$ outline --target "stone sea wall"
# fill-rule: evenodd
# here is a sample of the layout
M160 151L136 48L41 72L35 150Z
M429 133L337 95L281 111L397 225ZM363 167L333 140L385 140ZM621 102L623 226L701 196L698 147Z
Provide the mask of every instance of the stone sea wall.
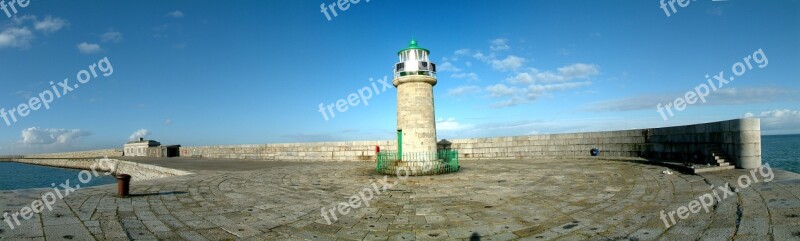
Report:
M295 161L374 161L375 157L375 147L380 146L381 150L396 150L396 141L352 141L350 142L330 142L308 143L292 143L249 145L215 146L185 147L180 147L180 156L186 157L220 158L243 159L272 160Z
M599 148L599 156L612 157L637 157L682 160L692 159L696 155L705 159L711 158L708 149L717 148L724 150L738 168L754 168L761 165L761 145L760 120L751 118L724 121L683 126L642 129L596 132L534 135L504 137L457 139L451 140L453 149L459 150L459 160L512 159L521 159L542 157L581 156L590 156L591 148ZM314 143L292 143L248 145L180 147L180 156L185 157L296 161L375 161L375 146L379 146L383 150L396 150L396 141L384 140L379 141L324 142ZM25 157L51 158L55 157L62 158L114 156L122 155L120 150L101 150L100 151L78 152L59 154L29 155Z
M102 150L98 150L82 151L74 152L56 153L38 154L34 154L24 155L25 158L84 158L105 157L103 156L111 157L115 157L122 156L122 149L106 149Z
M96 170L99 172L104 172L108 171L113 167L116 173L124 173L132 176L132 181L138 181L156 179L166 177L188 175L193 173L184 171L144 164L114 159L107 159L110 164L106 164L99 158L68 158L58 159L54 158L36 159L12 159L16 162L39 165L48 166L88 170Z
M458 149L460 160L503 159L520 159L553 156L590 156L591 148L599 148L600 156L617 157L639 157L684 160L697 155L704 158L711 158L708 149L715 147L723 149L733 160L736 166L742 168L754 168L761 165L760 119L748 118L717 122L673 127L597 132L482 138L456 139L451 140L453 149ZM360 161L375 160L375 145L380 146L382 150L396 150L396 141L355 141L347 142L296 143L252 145L181 147L181 156L193 156L197 157L297 161Z
M737 119L733 120L683 126L615 131L524 136L451 140L454 149L458 149L463 159L484 159L525 158L540 156L590 156L591 148L599 148L600 156L623 157L638 157L681 160L689 160L695 155L707 159L712 158L708 150L715 147L721 148L731 157L737 167L753 168L761 165L760 119Z

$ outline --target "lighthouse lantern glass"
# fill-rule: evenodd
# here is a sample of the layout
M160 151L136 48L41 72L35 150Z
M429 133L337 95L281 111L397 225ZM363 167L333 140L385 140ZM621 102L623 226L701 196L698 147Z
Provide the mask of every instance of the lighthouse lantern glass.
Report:
M403 50L398 53L398 56L400 60L395 66L395 77L407 76L410 75L416 75L435 76L436 72L436 68L434 63L430 62L429 57L429 53L427 50L417 47L416 43L412 42L408 49Z

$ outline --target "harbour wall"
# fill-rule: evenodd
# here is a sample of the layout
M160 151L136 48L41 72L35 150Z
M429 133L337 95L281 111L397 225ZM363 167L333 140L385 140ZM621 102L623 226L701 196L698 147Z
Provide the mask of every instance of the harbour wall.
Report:
M95 170L98 172L103 172L114 171L114 173L124 173L130 175L133 181L138 181L156 179L166 177L188 175L193 173L158 166L114 159L107 159L104 163L101 158L48 158L36 159L26 158L24 159L12 159L11 161L30 164L48 166L87 170Z
M451 148L458 150L460 160L515 159L570 156L575 157L590 156L591 148L597 148L601 157L636 157L674 160L711 159L709 149L716 148L724 150L737 168L755 168L761 166L761 141L760 120L755 118L744 118L717 122L671 127L597 132L532 135L504 137L453 139ZM180 155L184 157L219 158L294 161L375 161L375 147L379 146L383 150L396 150L396 141L390 140L376 141L327 142L307 143L291 143L247 145L180 147ZM67 153L71 156L90 156L98 154L116 154L116 151L102 150L100 151ZM61 154L43 154L52 157L60 157ZM32 155L27 157L43 155Z
M520 159L555 156L590 156L591 148L598 148L600 156L615 157L635 157L669 159L677 160L682 159L689 160L696 155L703 159L711 158L709 149L715 147L722 148L733 160L733 164L740 168L755 168L761 165L761 138L759 119L748 118L683 126L659 128L596 132L536 135L484 138L453 139L451 149L458 149L460 160L507 159ZM360 161L375 160L375 146L379 146L383 150L396 150L396 141L374 141L332 142L220 146L181 147L181 156L191 156L209 158L223 158L298 161Z
M54 153L40 154L34 154L24 155L25 158L84 158L107 157L115 157L122 156L122 149L104 149L102 150L79 151L75 152Z

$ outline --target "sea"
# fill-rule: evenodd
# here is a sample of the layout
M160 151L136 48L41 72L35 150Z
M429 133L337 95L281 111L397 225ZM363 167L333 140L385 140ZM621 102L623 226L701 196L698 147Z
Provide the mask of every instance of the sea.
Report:
M793 172L800 173L800 135L772 135L768 136L762 136L762 164L768 163L771 167Z
M43 166L11 162L0 162L0 190L8 190L38 188L52 188L53 184L57 187L68 180L71 187L75 187L76 184L80 184L81 187L85 187L102 185L116 183L116 179L110 175L105 175L101 172L98 172L99 176L90 175L93 177L86 183L80 183L79 174L81 170Z
M73 186L79 183L78 175L81 170L34 165L11 162L0 162L0 190L7 190L37 188L51 188L52 184L59 185L69 179L70 185ZM771 135L769 136L762 136L762 163L768 163L771 167L785 170L797 173L800 173L800 135ZM102 175L97 177L93 177L89 183L80 185L83 187L116 183L114 176L108 176Z

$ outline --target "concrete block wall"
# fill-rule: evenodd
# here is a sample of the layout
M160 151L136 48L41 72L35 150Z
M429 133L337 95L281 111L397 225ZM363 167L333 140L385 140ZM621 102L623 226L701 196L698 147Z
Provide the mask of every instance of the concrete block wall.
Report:
M700 154L707 159L711 158L708 148L715 146L721 148L732 160L734 165L740 168L755 168L761 166L761 143L760 120L753 118L745 118L726 121L684 126L650 129L647 133L648 157L655 157L669 159L690 159L693 154Z
M381 150L396 150L396 141L353 141L351 142L331 142L309 143L292 143L249 145L215 146L187 147L180 147L180 155L184 157L193 157L216 158L272 160L295 161L374 161L375 157L375 145L380 146Z
M645 139L641 130L627 130L625 131L593 132L581 133L557 134L504 137L460 139L449 140L453 143L452 148L459 151L460 159L521 159L540 156L590 156L591 148L599 148L601 156L632 157L640 157L646 153Z
M710 159L709 147L719 146L732 158L735 165L741 168L754 168L761 165L760 123L758 119L738 119L726 121L674 127L597 132L482 138L456 139L451 140L453 149L458 149L460 160L513 159L554 156L590 156L591 148L599 148L600 156L617 157L649 157L678 160L691 160L692 156L699 153ZM208 158L224 158L299 161L373 161L375 157L375 146L379 145L384 150L396 150L396 141L357 141L351 142L297 143L254 145L181 147L181 156L200 156Z
M122 149L106 149L102 150L94 150L86 151L70 152L58 153L38 154L34 154L24 155L25 158L81 158L104 157L104 156L111 157L117 157L122 156Z
M138 181L149 180L173 176L180 176L192 174L191 172L138 163L114 159L107 159L108 164L96 158L44 158L40 159L34 158L26 158L24 159L13 159L14 162L57 167L77 169L88 170L94 170L99 172L113 171L116 173L123 173L131 175L133 181ZM108 166L109 164L114 166Z
M590 156L590 149L597 147L600 151L600 156L615 157L647 157L678 160L690 160L697 152L710 159L708 149L715 147L722 148L738 168L755 168L761 165L761 150L760 121L756 119L737 119L727 121L673 127L597 132L482 138L456 139L452 140L452 148L459 150L459 160L512 159L522 159L540 157L559 157ZM382 150L396 150L396 140L378 141L327 142L313 143L296 143L220 146L180 147L180 155L186 157L245 159L295 161L375 161L375 145L380 146ZM106 155L110 156L117 152L106 150L90 152L67 153L68 156L95 157ZM63 154L29 155L31 156L58 157Z
M738 168L755 168L761 165L760 119L748 118L717 122L673 127L597 132L522 136L487 138L459 139L451 140L454 149L459 149L460 159L521 159L542 156L590 156L590 150L595 147L600 150L600 156L623 157L647 157L677 160L691 160L696 153L701 158L711 161L710 148L717 147L722 148Z

